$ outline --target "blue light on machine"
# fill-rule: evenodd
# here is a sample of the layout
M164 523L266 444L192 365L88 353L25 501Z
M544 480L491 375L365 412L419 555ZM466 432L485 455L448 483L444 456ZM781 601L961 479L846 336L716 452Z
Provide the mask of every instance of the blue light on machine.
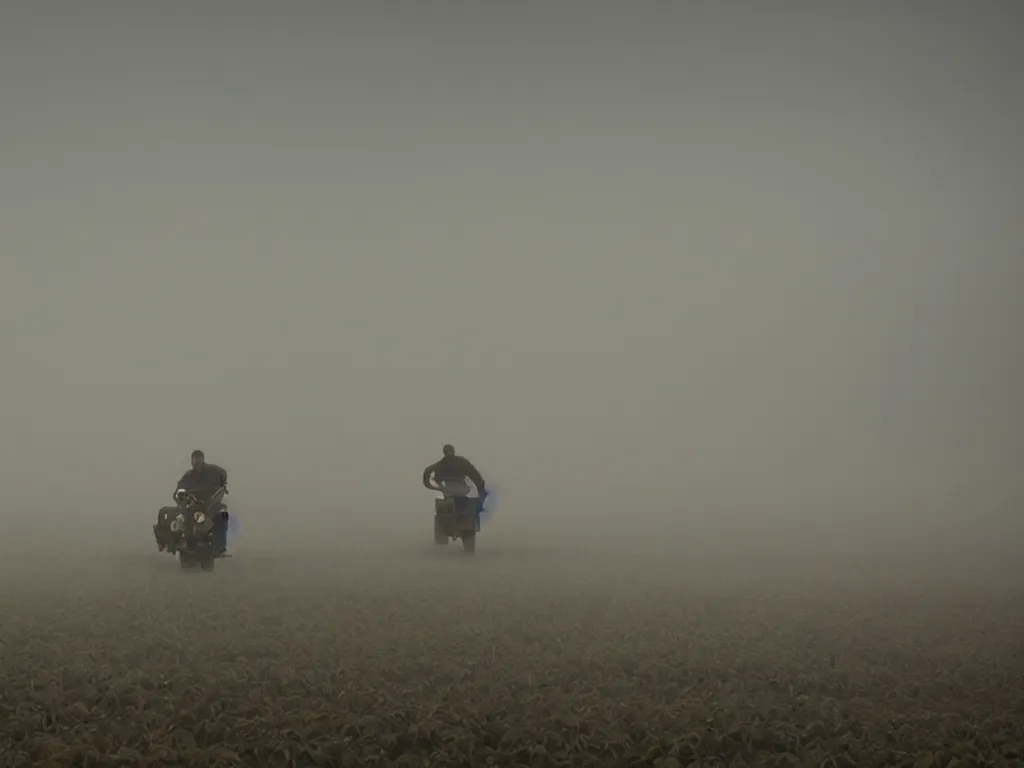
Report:
M486 491L477 501L477 508L481 527L492 519L497 507L497 497L493 486L488 486Z

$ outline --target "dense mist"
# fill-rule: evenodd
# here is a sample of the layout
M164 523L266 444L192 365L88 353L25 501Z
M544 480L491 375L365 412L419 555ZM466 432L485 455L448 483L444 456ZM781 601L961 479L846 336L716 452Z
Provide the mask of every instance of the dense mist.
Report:
M0 768L100 765L275 766L726 766L1021 765L1024 760L1024 559L1024 346L1024 59L1020 3L981 0L920 3L498 2L8 2L0 19ZM196 448L228 471L229 555L191 568L158 549L152 528ZM473 556L433 533L433 495L419 480L449 442L480 469L492 493Z
M197 447L228 470L239 552L282 546L401 548L429 541L430 496L419 475L449 441L480 468L500 500L479 552L639 546L724 567L757 557L828 562L889 550L967 573L1020 540L1024 489L1022 196L1024 115L1018 10L1002 2L788 6L677 2L673 4L372 4L189 5L11 4L0 12L0 346L5 360L0 460L8 543L99 541L139 553L152 547L149 527Z

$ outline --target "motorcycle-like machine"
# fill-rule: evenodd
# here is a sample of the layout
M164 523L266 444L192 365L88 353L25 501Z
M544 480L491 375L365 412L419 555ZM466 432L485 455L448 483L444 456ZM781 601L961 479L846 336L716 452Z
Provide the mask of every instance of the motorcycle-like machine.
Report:
M442 498L435 499L434 534L435 545L446 546L452 541L461 539L464 552L471 555L475 552L476 536L480 529L480 515L484 498L470 497L470 486L462 480L449 480L436 481L429 488L442 494Z
M225 557L228 514L226 506L222 500L227 491L224 486L214 489L177 490L175 494L175 506L162 508L158 514L158 521L153 527L158 550L177 556L182 569L193 569L197 567L204 571L212 571L217 558Z

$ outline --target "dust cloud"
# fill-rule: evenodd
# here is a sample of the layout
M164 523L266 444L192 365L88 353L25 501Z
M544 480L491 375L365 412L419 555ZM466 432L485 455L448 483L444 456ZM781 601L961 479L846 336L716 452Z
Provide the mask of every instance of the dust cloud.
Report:
M0 342L4 363L0 469L4 518L0 562L7 664L46 615L70 629L87 615L117 617L82 634L109 649L160 594L182 615L197 616L193 602L208 594L228 617L197 632L209 643L231 627L238 658L254 659L271 626L250 617L302 610L293 644L360 626L403 649L438 599L434 640L460 647L474 621L514 621L539 633L573 620L575 645L630 642L596 617L606 609L684 647L684 619L718 594L730 618L709 619L720 637L742 631L740 595L760 595L773 613L750 632L816 632L769 599L848 594L996 597L1024 586L1019 548L1024 484L1022 312L1022 58L1011 4L938 2L927 15L875 2L837 10L594 3L575 13L555 4L479 5L470 10L290 4L226 14L225 7L71 7L12 4L0 12L0 254ZM150 527L196 447L229 472L233 556L210 574L186 576L154 546ZM432 495L418 480L447 441L479 467L499 500L472 559L432 546ZM1022 618L988 602L984 622L950 608L945 614L1000 637ZM865 621L879 642L902 631L865 611L834 632ZM915 631L938 627L945 609L931 608ZM357 641L335 657L356 661ZM885 616L910 615L878 601Z

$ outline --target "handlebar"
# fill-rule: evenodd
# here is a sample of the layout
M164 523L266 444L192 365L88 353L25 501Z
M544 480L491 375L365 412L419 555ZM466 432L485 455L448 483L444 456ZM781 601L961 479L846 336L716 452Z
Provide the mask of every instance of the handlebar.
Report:
M226 486L219 486L190 489L177 489L172 497L177 501L184 499L191 498L198 502L208 502L218 495L222 496L228 494L228 490ZM205 495L205 499L200 497Z

